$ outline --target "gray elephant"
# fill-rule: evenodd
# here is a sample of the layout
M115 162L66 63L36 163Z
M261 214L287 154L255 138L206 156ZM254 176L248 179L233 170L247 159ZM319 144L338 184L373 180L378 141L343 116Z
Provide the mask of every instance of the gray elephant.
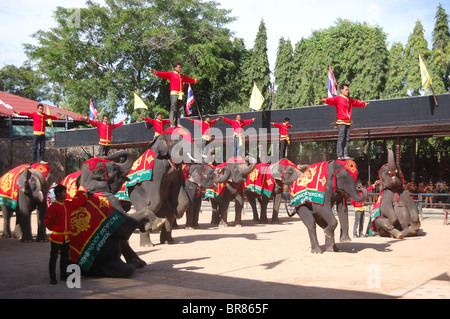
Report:
M267 211L267 207L270 200L273 199L273 209L271 223L279 223L279 211L282 198L283 190L290 187L294 181L298 179L302 175L302 171L306 170L310 165L305 165L297 166L288 160L284 159L272 165L262 163L258 164L251 174L248 175L245 185L245 194L253 212L253 219L255 222L268 223ZM260 206L260 217L258 213L256 202L259 202Z
M253 171L257 164L255 158L249 158L245 160L241 158L233 158L226 162L216 167L229 167L231 174L229 180L225 183L217 184L216 188L207 190L205 197L211 199L212 215L211 224L220 227L228 227L227 219L229 203L233 200L235 200L235 218L234 225L238 227L242 226L243 191L243 185L247 179L247 176Z
M18 166L1 177L0 182L1 186L0 203L2 211L4 217L3 238L9 238L13 236L16 238L21 238L21 242L32 242L33 240L31 221L32 212L37 209L38 217L38 231L36 241L40 242L44 242L48 241L44 220L47 207L47 195L49 187L50 175L50 167L45 164L37 164L25 165L27 164ZM14 212L16 213L16 226L13 234L11 233L10 224L10 220Z
M128 240L133 232L144 222L150 222L155 229L163 225L164 219L159 219L151 212L146 209L139 210L132 214L128 214L123 210L119 201L113 194L119 191L125 181L126 177L132 166L135 158L132 154L126 151L120 151L108 157L99 159L91 159L83 163L77 182L78 186L83 186L91 192L94 193L83 207L71 214L71 260L81 266L83 275L88 275L121 278L129 277L137 267L143 267L146 263L138 257L129 245ZM123 162L118 162L121 158L125 158ZM122 254L125 259L125 263L121 258Z
M190 230L199 228L198 220L202 201L202 190L215 187L215 183L223 183L227 181L231 174L230 168L226 167L219 169L216 168L210 164L202 163L204 164L197 164L187 165L186 167L188 171L186 175L185 183L184 184L190 203L189 207L186 213L186 229L190 229Z
M399 239L406 237L415 236L419 230L421 225L419 218L419 214L418 209L414 201L409 195L403 187L403 180L401 171L397 166L394 159L394 155L391 147L388 147L388 163L381 168L379 172L381 183L381 195L376 205L374 210L371 214L371 229L370 234L378 233L382 237L393 237Z
M291 206L295 207L296 211L307 228L311 244L311 253L323 253L317 239L316 228L316 224L324 229L325 237L325 249L328 251L339 251L335 244L334 233L338 223L331 208L336 204L341 229L340 242L351 242L348 232L349 227L348 218L348 210L345 196L350 196L355 202L363 202L367 195L366 189L359 189L356 184L357 173L358 175L356 164L350 160L345 161L333 161L318 163L311 165L291 187ZM358 192L362 192L361 196Z

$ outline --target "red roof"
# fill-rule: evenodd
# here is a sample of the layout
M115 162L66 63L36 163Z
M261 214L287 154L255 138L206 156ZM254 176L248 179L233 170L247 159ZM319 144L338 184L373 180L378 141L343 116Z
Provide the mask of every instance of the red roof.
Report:
M36 108L39 102L11 94L0 91L0 117L5 117L11 115L14 117L22 117L14 114L13 109L17 112L30 112L28 113L36 112ZM55 116L62 115L67 116L76 121L84 121L83 116L79 114L43 103L44 107L44 113L47 113L48 108L50 110L50 114Z

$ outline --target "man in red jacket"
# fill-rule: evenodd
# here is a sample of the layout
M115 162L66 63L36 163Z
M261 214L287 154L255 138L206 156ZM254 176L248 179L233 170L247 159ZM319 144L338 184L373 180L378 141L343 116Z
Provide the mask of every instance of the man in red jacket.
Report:
M255 118L253 118L249 120L241 120L241 115L237 114L235 120L230 119L226 118L223 116L219 116L223 121L229 124L233 127L234 145L233 151L234 157L238 157L239 155L240 145L241 147L243 143L242 138L243 140L243 131L244 133L243 127L244 127L254 122Z
M292 128L292 125L288 124L290 123L290 119L289 118L285 118L283 123L277 123L271 122L271 126L272 125L278 128L279 128L280 140L280 147L279 154L280 160L286 158L285 154L287 146L290 142L288 132L288 130Z
M122 121L117 124L109 124L109 116L105 114L102 119L102 122L98 121L93 121L86 117L85 116L85 120L90 124L98 128L99 136L100 137L99 144L100 144L99 151L99 156L108 156L110 148L112 137L112 131L117 128L123 125L128 119L128 116Z
M361 108L366 106L370 103L356 100L349 97L349 85L345 83L340 85L340 90L341 94L330 98L320 99L319 101L327 104L336 107L337 115L337 119L336 123L338 130L338 134L337 153L338 159L342 160L347 159L351 159L348 154L348 146L350 139L350 128L352 123L353 123L351 118L352 114L352 108L355 107Z
M159 77L170 81L170 101L171 105L170 114L171 126L174 127L178 125L178 121L180 114L181 108L183 104L184 89L183 84L186 83L197 83L199 79L194 79L181 74L182 69L182 65L180 62L176 62L173 64L174 70L173 72L166 72L156 71L155 69L151 69L152 73Z
M63 116L55 117L57 116L48 115L43 112L44 108L43 104L39 103L37 106L37 112L32 113L24 112L17 112L13 110L15 114L22 115L26 116L33 119L33 136L32 159L32 163L36 163L37 153L37 148L39 143L40 163L45 164L49 164L44 161L45 143L46 120L50 119L52 120L63 119Z
M49 239L51 243L51 248L49 266L50 284L57 284L56 275L56 265L59 251L61 255L60 262L60 279L64 281L67 279L67 275L66 271L69 258L70 239L71 219L71 213L79 208L85 203L88 198L88 193L84 187L80 187L72 200L66 200L67 194L67 188L64 186L59 184L54 189L56 199L48 208L45 215L45 222L46 226L52 233Z
M204 152L206 147L211 141L210 130L211 126L217 123L219 119L210 120L212 118L208 115L206 115L203 122L195 119L192 119L188 118L189 121L193 123L201 126L202 134L202 156L206 158L206 154Z
M357 202L352 199L351 198L351 203L353 206L355 210L355 217L354 224L353 235L355 238L360 237L366 237L366 236L363 231L365 208L364 202ZM365 190L369 193L381 182L378 179L375 183ZM359 179L357 182L357 186L362 189L362 185ZM360 195L362 195L362 192L359 192Z
M153 125L154 129L155 132L154 137L155 138L161 135L164 131L164 126L167 126L165 125L170 124L170 120L166 119L163 119L163 117L162 113L157 113L156 119L146 118L148 117L141 116L141 120L142 119Z

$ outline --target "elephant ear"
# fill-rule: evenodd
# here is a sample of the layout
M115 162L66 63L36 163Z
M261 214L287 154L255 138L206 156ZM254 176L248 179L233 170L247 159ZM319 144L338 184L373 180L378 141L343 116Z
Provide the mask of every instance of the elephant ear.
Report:
M284 170L284 166L282 166L277 163L272 167L271 172L271 174L273 178L277 180L281 180L282 178L282 171Z
M200 184L201 182L201 176L199 171L199 167L195 166L191 171L189 177L191 181L197 184Z

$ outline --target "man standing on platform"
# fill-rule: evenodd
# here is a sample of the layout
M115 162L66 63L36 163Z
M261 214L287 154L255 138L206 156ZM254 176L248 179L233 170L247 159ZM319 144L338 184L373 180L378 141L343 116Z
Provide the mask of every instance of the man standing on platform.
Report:
M352 114L352 108L355 107L361 108L366 106L370 103L356 100L349 97L349 85L343 82L340 86L341 94L329 98L321 99L319 101L327 104L336 107L337 119L336 123L338 130L337 155L339 160L351 159L348 154L348 147L350 139L350 128L353 122L351 118Z
M210 130L211 126L217 123L219 119L217 119L211 120L211 116L207 115L206 114L205 119L203 122L195 119L192 119L188 118L189 121L195 124L201 125L202 133L202 156L206 158L206 154L204 152L206 147L211 141Z
M153 119L141 116L141 120L142 119L153 125L155 131L154 138L154 139L159 136L164 132L164 126L170 124L170 120L168 119L163 119L163 114L158 112L156 118L157 119Z
M292 125L288 124L290 123L290 119L289 118L285 118L283 123L277 123L271 122L271 124L275 127L279 128L280 141L279 150L279 154L280 160L286 158L285 153L286 155L286 150L287 146L290 142L290 140L288 134L288 130L292 128Z
M110 147L112 136L112 131L117 128L123 125L128 119L128 116L122 121L117 124L109 124L109 116L105 114L102 119L103 122L90 120L89 118L85 117L86 122L98 128L100 138L99 142L100 146L99 151L99 156L108 156L109 154Z
M179 62L175 62L173 66L175 71L170 72L166 72L156 71L155 69L151 69L152 73L159 77L170 81L170 101L171 105L170 114L171 127L178 126L178 122L181 110L183 103L184 90L183 85L185 83L196 83L200 80L191 78L181 74L182 68L182 64Z
M255 118L253 118L249 120L241 120L241 115L237 114L235 120L230 119L226 118L223 116L219 116L223 121L233 126L234 135L233 133L234 139L233 157L238 157L239 155L239 150L243 143L242 138L243 140L243 127L244 127L254 122Z
M32 158L32 163L36 163L38 143L39 144L40 162L42 164L49 164L44 161L45 143L46 120L48 119L55 120L60 119L64 119L63 115L58 117L52 115L44 114L43 109L44 111L44 105L40 103L37 106L37 112L32 113L24 112L17 112L13 110L15 114L26 116L33 119L33 135Z

